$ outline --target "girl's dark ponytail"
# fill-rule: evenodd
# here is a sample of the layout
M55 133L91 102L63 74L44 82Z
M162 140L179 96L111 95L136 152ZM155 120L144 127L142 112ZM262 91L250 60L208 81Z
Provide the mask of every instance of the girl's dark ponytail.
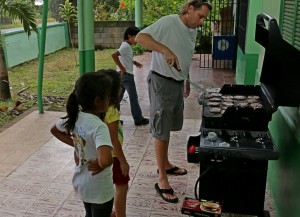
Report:
M77 100L75 90L69 95L66 106L67 116L67 121L65 122L65 126L69 134L74 130L76 121L77 121L79 109L79 105Z
M79 110L85 111L86 110L93 110L95 105L95 100L97 96L104 104L111 95L112 83L112 79L107 75L96 72L88 72L78 78L76 82L74 91L69 95L66 106L67 116L62 118L66 120L64 125L69 134L71 134L75 127L76 122L78 117Z

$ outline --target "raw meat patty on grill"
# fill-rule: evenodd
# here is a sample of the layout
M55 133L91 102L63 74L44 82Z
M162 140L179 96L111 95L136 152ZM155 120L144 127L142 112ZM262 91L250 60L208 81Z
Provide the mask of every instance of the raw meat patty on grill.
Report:
M233 100L231 99L223 99L223 102L232 103L233 103Z
M215 106L219 106L220 103L218 102L208 102L207 105L209 106L213 106L211 107Z
M223 95L220 93L211 93L210 95L213 97L221 97Z
M257 103L257 99L252 98L248 98L247 101L249 103Z
M241 95L237 95L233 97L234 99L238 100L242 100L246 99L246 96Z
M259 103L251 103L250 106L251 107L255 109L256 108L263 108L263 105Z
M238 103L237 106L238 107L242 108L246 108L248 105L248 103L244 102L240 102L242 103Z
M233 99L233 96L229 95L224 95L220 98L225 99Z
M212 102L220 102L221 100L221 98L213 97L215 98L210 98L209 101Z
M221 108L216 108L214 107L209 110L211 113L220 113L221 112Z
M235 105L231 102L223 102L222 104L227 107L231 107Z
M258 100L260 97L255 95L251 95L246 98L250 99L254 99Z

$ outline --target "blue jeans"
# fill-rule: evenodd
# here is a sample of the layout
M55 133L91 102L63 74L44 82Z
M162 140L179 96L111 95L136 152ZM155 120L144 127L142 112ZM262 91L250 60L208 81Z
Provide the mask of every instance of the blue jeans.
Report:
M98 204L88 203L84 202L84 206L86 211L86 216L84 217L110 217L112 212L114 197L113 199L107 202L102 204Z
M129 96L131 111L131 113L133 117L135 123L137 123L143 120L142 112L138 101L138 97L136 89L136 87L134 79L134 75L127 73L123 73L125 74L121 74L121 85L122 87L120 95L119 102L121 102L123 98L125 91L126 90Z

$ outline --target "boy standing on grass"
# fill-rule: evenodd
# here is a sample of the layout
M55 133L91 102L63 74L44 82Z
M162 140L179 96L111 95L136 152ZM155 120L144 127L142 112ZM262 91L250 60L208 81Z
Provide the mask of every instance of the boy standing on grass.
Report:
M131 111L134 121L135 125L138 126L145 125L149 124L149 119L143 117L141 109L138 101L138 97L135 84L133 70L133 64L140 69L143 65L138 62L133 60L133 53L132 46L137 44L135 41L135 37L140 31L137 27L131 26L126 29L124 35L124 40L119 48L112 55L112 57L117 66L117 71L121 72L121 87L122 85L119 101L120 103L122 100L126 89L129 96Z

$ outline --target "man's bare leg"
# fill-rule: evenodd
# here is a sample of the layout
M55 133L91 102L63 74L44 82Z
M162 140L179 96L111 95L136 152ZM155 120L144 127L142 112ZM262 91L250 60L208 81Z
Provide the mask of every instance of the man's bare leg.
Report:
M166 158L161 158L164 159L165 159L164 165L165 165L164 169L166 170L171 169L175 166L169 161L168 154L169 141L165 141L157 140L160 142L167 142L167 146L166 144L167 149L166 153L167 153L165 157ZM178 168L177 172L179 173L183 173L184 171L184 169L180 168ZM160 173L160 169L158 166L159 171ZM159 164L158 165L159 167Z
M166 172L166 165L169 164L172 166L169 161L168 158L168 152L169 140L165 141L160 141L162 140L155 139L155 149L156 157L159 173L159 179L158 184L160 189L170 189L171 187L169 183L168 178ZM170 194L163 194L165 198L172 199L178 198L174 195Z

